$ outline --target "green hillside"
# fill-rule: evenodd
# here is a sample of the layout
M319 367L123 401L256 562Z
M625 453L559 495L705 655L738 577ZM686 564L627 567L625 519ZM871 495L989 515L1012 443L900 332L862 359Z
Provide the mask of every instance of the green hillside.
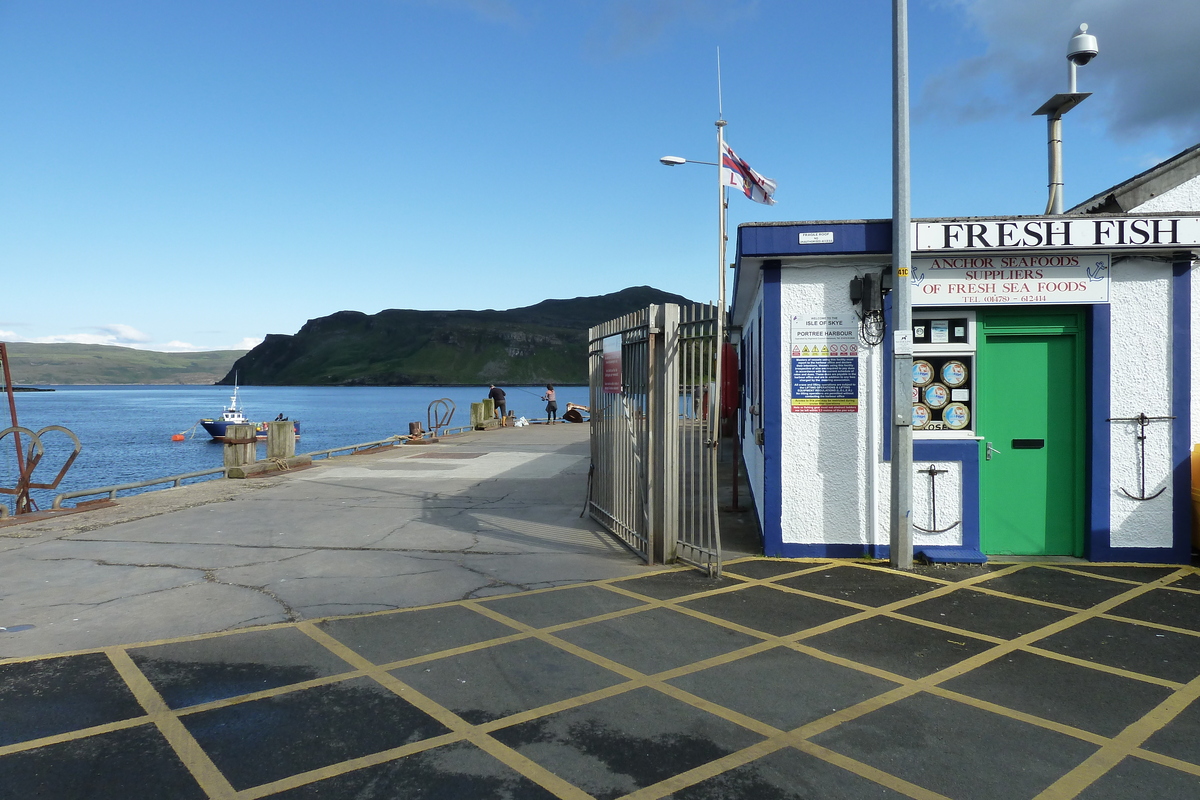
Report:
M352 311L343 311L307 322L295 335L268 335L265 341L237 361L221 383L233 384L235 371L241 384L266 385L474 385L490 383L527 384L581 384L587 382L587 329L592 326L655 303L691 304L688 299L648 287L636 287L603 296L544 301L532 306L504 311L425 311L389 309L373 315Z
M224 376L235 361L248 351L236 350L183 353L165 353L112 346L77 344L10 343L6 345L13 385L116 384L213 384Z

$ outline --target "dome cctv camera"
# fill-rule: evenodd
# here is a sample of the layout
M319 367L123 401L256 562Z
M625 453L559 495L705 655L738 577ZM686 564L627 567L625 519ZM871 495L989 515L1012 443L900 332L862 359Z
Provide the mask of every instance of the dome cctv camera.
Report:
M1096 37L1087 33L1088 26L1086 23L1080 25L1077 31L1068 44L1067 58L1076 65L1081 66L1088 64L1098 53L1098 43Z

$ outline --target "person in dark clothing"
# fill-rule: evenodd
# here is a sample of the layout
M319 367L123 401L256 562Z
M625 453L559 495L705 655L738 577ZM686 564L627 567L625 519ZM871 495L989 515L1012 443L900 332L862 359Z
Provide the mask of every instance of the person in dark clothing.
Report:
M547 424L552 424L556 421L557 415L557 407L555 391L552 385L547 385L545 395L541 398L547 402L546 408L547 416Z
M494 404L499 416L502 426L506 426L506 418L507 414L506 405L506 392L493 384L490 387L488 397L493 400Z

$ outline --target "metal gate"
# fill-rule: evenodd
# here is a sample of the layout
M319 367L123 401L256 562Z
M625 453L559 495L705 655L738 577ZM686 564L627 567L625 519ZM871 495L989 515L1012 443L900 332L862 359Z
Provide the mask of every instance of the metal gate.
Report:
M716 497L716 448L718 425L715 388L717 349L717 309L712 305L684 306L658 304L590 329L589 340L592 471L588 502L589 515L650 564L684 560L718 577L722 568Z

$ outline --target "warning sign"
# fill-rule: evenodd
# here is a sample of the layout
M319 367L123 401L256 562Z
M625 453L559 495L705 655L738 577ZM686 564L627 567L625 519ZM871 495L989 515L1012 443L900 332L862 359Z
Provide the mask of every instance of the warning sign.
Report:
M853 315L801 316L792 316L791 343L791 378L792 388L790 405L792 412L858 412L858 321Z

